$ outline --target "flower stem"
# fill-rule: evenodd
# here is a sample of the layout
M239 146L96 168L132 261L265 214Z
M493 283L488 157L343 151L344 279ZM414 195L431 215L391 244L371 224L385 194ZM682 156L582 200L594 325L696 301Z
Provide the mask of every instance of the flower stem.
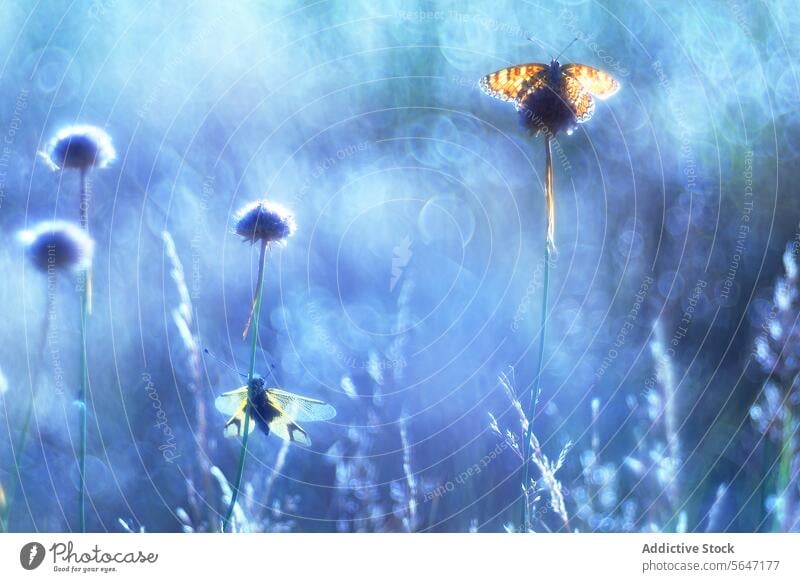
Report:
M257 348L259 323L262 301L262 292L267 250L267 241L262 241L259 260L259 267L255 297L255 305L251 328L251 349L248 374L248 389L255 375L255 367ZM222 531L225 532L232 519L239 493L243 476L251 418L251 409L248 391L248 399L245 406L245 418L239 458L235 482L232 491L231 500L222 525Z
M88 232L88 203L87 180L86 181L87 174L87 170L81 167L80 172L80 193L79 220L81 228Z
M80 410L79 481L79 510L80 532L86 533L86 525L85 500L86 494L86 477L85 473L88 433L87 427L88 403L88 361L87 338L87 319L90 312L91 296L91 282L92 278L91 267L82 272L83 283L80 313L80 380L81 384L80 393ZM82 169L80 173L80 222L83 229L88 233L88 200L86 184L86 170Z
M83 167L80 171L80 225L88 235L89 233L89 216L88 212L89 204L89 195L87 185L88 170ZM87 312L91 315L92 308L93 282L92 269L90 264L85 274L85 292L87 304Z
M541 378L543 370L545 344L547 327L547 312L549 285L550 253L554 245L554 202L552 157L549 133L544 135L545 148L545 195L548 217L543 257L544 261L543 270L540 334L537 367L537 371L531 392L527 418L527 428L523 445L523 479L522 484L523 494L522 498L523 506L521 531L527 532L531 525L529 495L529 482L532 451L531 441L533 436L533 427L537 406L541 391Z
M793 460L795 456L795 452L793 444L794 436L797 431L797 427L791 409L787 406L784 413L779 469L776 491L779 498L783 501L781 511L776 514L781 518L774 531L783 532L791 532L796 520L795 514L796 500L795 485L797 481L797 470L793 469Z
M31 378L31 396L20 433L17 446L14 454L17 459L17 463L20 463L26 445L35 406L35 402L38 391L40 372L44 365L46 343L49 330L49 323L54 307L54 300L55 292L48 287L46 301L46 308L42 324L39 352L41 360L40 364L35 369Z
M81 366L80 376L81 380L80 405L80 466L79 470L80 486L79 510L80 518L80 529L82 533L86 532L85 497L86 493L86 477L85 473L86 465L87 439L88 389L88 365L87 342L87 323L89 295L88 290L88 280L84 281L80 315ZM88 279L88 270L83 275Z

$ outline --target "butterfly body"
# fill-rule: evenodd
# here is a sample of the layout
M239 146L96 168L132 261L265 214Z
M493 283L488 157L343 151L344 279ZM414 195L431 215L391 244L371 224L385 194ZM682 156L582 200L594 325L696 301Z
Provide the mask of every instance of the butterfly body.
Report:
M555 58L550 64L533 63L508 67L487 75L481 79L480 85L484 92L499 99L512 102L520 113L524 124L535 132L546 131L554 134L561 130L570 133L580 124L588 121L594 113L594 97L604 99L616 93L620 84L607 73L586 65L571 63L562 66Z
M553 59L547 69L548 81L549 86L554 87L560 87L562 79L561 66L557 59Z
M306 431L299 425L297 421L315 421L328 420L334 417L336 412L332 406L322 401L305 397L275 388L266 387L264 379L259 376L255 376L246 386L224 393L216 399L215 406L221 412L227 415L231 415L225 425L225 435L229 437L242 436L244 432L246 405L250 402L250 423L248 429L250 433L257 427L266 435L272 433L285 440L304 446L311 446L311 440Z

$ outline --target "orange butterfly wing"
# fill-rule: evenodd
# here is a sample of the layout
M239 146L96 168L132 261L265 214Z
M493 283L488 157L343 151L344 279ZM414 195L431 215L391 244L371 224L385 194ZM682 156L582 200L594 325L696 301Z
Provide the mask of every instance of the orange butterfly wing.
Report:
M548 66L540 63L531 63L505 68L487 75L481 79L480 84L483 91L493 97L506 101L512 101L518 107L527 95L547 85L547 76Z
M619 82L607 73L598 69L583 64L571 63L563 66L562 69L564 76L573 78L589 93L600 99L605 99L614 95L620 88Z
M562 95L564 99L569 105L576 117L577 123L583 123L589 120L592 116L594 112L594 101L589 93L577 80L570 76L564 75L562 79Z

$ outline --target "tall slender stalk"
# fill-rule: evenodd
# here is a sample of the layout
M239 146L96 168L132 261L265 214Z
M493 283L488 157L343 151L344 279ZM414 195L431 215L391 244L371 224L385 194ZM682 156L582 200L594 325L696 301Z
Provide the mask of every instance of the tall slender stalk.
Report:
M87 234L89 233L89 216L88 212L89 204L89 194L87 188L87 183L88 169L81 167L80 174L80 224ZM90 264L85 275L85 292L87 299L87 305L88 313L91 314L92 306L93 284L92 269Z
M793 443L795 433L797 429L794 417L789 406L785 405L779 467L776 490L777 494L782 501L781 511L775 515L780 518L774 531L783 532L790 532L795 524L796 499L795 486L797 475L793 468L793 461L795 454Z
M87 178L87 169L81 167L80 172L80 184L79 215L81 228L88 232L88 205Z
M88 395L88 365L87 342L87 321L89 300L88 281L85 279L81 303L80 320L81 363L80 377L81 381L80 402L80 467L79 471L80 483L79 489L80 493L79 503L80 525L81 532L86 532L85 498L86 494L86 476L85 472L88 434L87 435ZM88 279L89 274L87 270L83 275Z
M0 482L0 533L8 533L8 509L9 505L4 488L2 482Z
M255 304L251 328L251 349L248 374L248 389L255 376L255 367L257 348L259 323L262 301L262 290L268 244L266 240L262 240L259 261L259 266L255 296ZM248 397L245 407L245 418L236 478L232 490L231 500L222 525L222 532L226 530L232 519L239 493L244 470L251 417L251 407L248 391Z
M91 309L91 290L92 274L90 266L81 273L83 280L80 314L80 401L80 420L79 469L79 515L80 529L82 533L86 532L86 517L85 508L86 486L86 476L85 472L88 434L88 361L87 338L87 319ZM87 175L87 170L82 168L80 172L80 225L88 233L89 229L88 218L88 197L86 185Z
M531 442L533 435L533 427L537 406L541 391L541 378L543 370L544 354L547 326L547 314L549 283L550 253L554 246L554 202L552 157L550 141L551 137L549 133L544 133L545 153L545 197L547 209L547 219L546 238L543 255L544 263L543 270L540 336L537 364L537 371L531 392L528 413L527 428L523 445L523 479L522 483L523 493L522 499L523 505L521 531L526 532L530 527L529 483L531 459Z
M54 307L54 303L55 291L51 293L49 287L46 292L46 308L41 330L40 347L39 352L42 362L34 369L31 381L31 397L28 405L15 452L15 457L20 458L24 452L30 427L32 420L36 397L38 392L40 372L44 364L44 356L49 330L49 323L51 314Z
M165 251L171 265L170 274L179 297L179 305L173 309L172 314L187 353L190 378L187 385L195 405L196 433L197 448L196 455L200 482L202 487L201 492L204 500L209 496L212 484L211 466L208 451L206 402L200 391L202 384L202 375L200 349L195 323L195 311L186 282L184 269L171 234L165 229L162 234ZM189 494L189 502L192 511L193 523L200 523L202 519L201 514L202 509L197 502L193 482L186 481ZM208 524L214 523L216 512L211 504L205 503L208 514Z
M35 402L38 391L40 372L44 364L44 355L49 327L49 319L54 303L55 293L48 288L46 292L46 308L41 331L39 355L42 361L34 368L31 380L31 395L17 442L16 447L12 446L12 459L17 477L11 481L9 491L2 494L5 505L10 505L16 494L16 482L21 479L20 465L26 445L35 406ZM0 512L0 532L8 531L8 525L5 519L2 519L2 512Z

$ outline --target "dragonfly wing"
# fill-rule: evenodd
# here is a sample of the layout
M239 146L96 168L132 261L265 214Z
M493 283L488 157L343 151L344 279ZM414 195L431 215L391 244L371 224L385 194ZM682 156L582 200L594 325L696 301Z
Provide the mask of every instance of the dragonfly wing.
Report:
M241 437L244 431L245 417L245 411L248 395L247 387L243 387L235 390L224 393L215 399L215 406L222 414L231 415L225 425L224 433L226 437L230 438ZM248 429L248 433L252 433L256 425L255 420L251 417Z
M215 406L220 413L227 415L233 415L241 408L242 402L246 400L247 396L247 387L245 386L235 390L229 391L222 394L215 399Z
M269 388L268 393L276 405L276 407L292 419L303 422L322 421L329 420L335 417L336 411L333 406L323 401L298 395L275 388Z
M285 415L280 415L269 424L270 432L284 440L290 442L307 447L311 447L311 440L306 431L290 418Z

